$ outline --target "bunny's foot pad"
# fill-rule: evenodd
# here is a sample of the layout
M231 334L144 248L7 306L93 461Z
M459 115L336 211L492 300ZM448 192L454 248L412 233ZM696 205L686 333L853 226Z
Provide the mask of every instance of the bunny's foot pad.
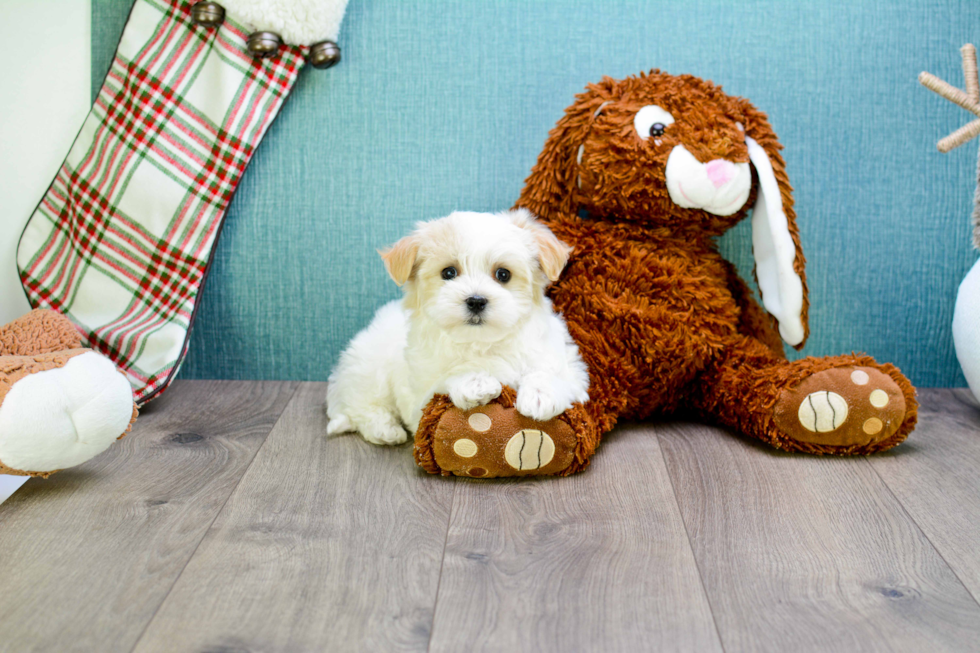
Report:
M907 407L903 391L891 376L873 367L849 366L824 370L807 377L798 386L784 391L777 402L775 409L775 423L784 435L802 444L804 449L812 447L829 449L825 453L865 453L890 448L905 438L890 443L906 419Z
M500 400L466 411L458 409L445 399L437 397L429 409L416 434L415 453L417 463L431 473L479 478L561 474L569 470L575 458L577 439L574 429L559 416L546 422L539 422L519 414L510 401Z

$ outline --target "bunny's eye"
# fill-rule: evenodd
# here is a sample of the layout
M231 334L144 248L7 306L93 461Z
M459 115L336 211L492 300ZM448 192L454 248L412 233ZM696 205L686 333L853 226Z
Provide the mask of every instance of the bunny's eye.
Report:
M670 113L658 106L654 105L647 105L640 109L634 117L634 126L638 135L643 139L650 137L659 137L663 135L667 127L674 123L674 118Z

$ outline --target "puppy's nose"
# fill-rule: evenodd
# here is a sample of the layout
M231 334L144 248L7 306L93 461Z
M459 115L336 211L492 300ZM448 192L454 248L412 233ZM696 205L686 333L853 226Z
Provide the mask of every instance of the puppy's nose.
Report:
M465 302L471 312L476 314L482 312L485 308L488 302L487 298L480 296L471 296L466 299Z
M722 159L716 159L705 164L707 176L714 186L718 189L734 177L736 173L736 167L732 162Z

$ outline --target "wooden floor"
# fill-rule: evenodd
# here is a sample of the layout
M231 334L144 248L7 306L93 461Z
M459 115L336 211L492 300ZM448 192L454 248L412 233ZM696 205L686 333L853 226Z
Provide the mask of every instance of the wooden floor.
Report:
M681 423L627 425L608 435L588 472L569 478L481 481L427 476L414 465L410 447L378 448L353 436L325 437L324 384L276 382L180 382L141 415L133 434L90 463L26 485L0 507L0 650L9 651L648 651L980 651L980 413L965 390L923 390L921 424L906 445L870 458L836 459L784 454L706 426Z

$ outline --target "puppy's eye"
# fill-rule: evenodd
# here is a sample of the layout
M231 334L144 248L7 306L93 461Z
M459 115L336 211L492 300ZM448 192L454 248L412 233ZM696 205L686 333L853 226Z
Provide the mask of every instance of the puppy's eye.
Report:
M456 268L452 266L443 269L441 273L442 280L451 280L455 278L458 274Z
M670 113L658 106L654 105L647 105L639 110L634 118L634 126L638 135L643 139L650 137L659 137L663 135L667 127L674 123L674 118Z
M506 284L510 280L511 276L511 272L504 268L498 268L495 272L495 276L496 280L502 284Z

